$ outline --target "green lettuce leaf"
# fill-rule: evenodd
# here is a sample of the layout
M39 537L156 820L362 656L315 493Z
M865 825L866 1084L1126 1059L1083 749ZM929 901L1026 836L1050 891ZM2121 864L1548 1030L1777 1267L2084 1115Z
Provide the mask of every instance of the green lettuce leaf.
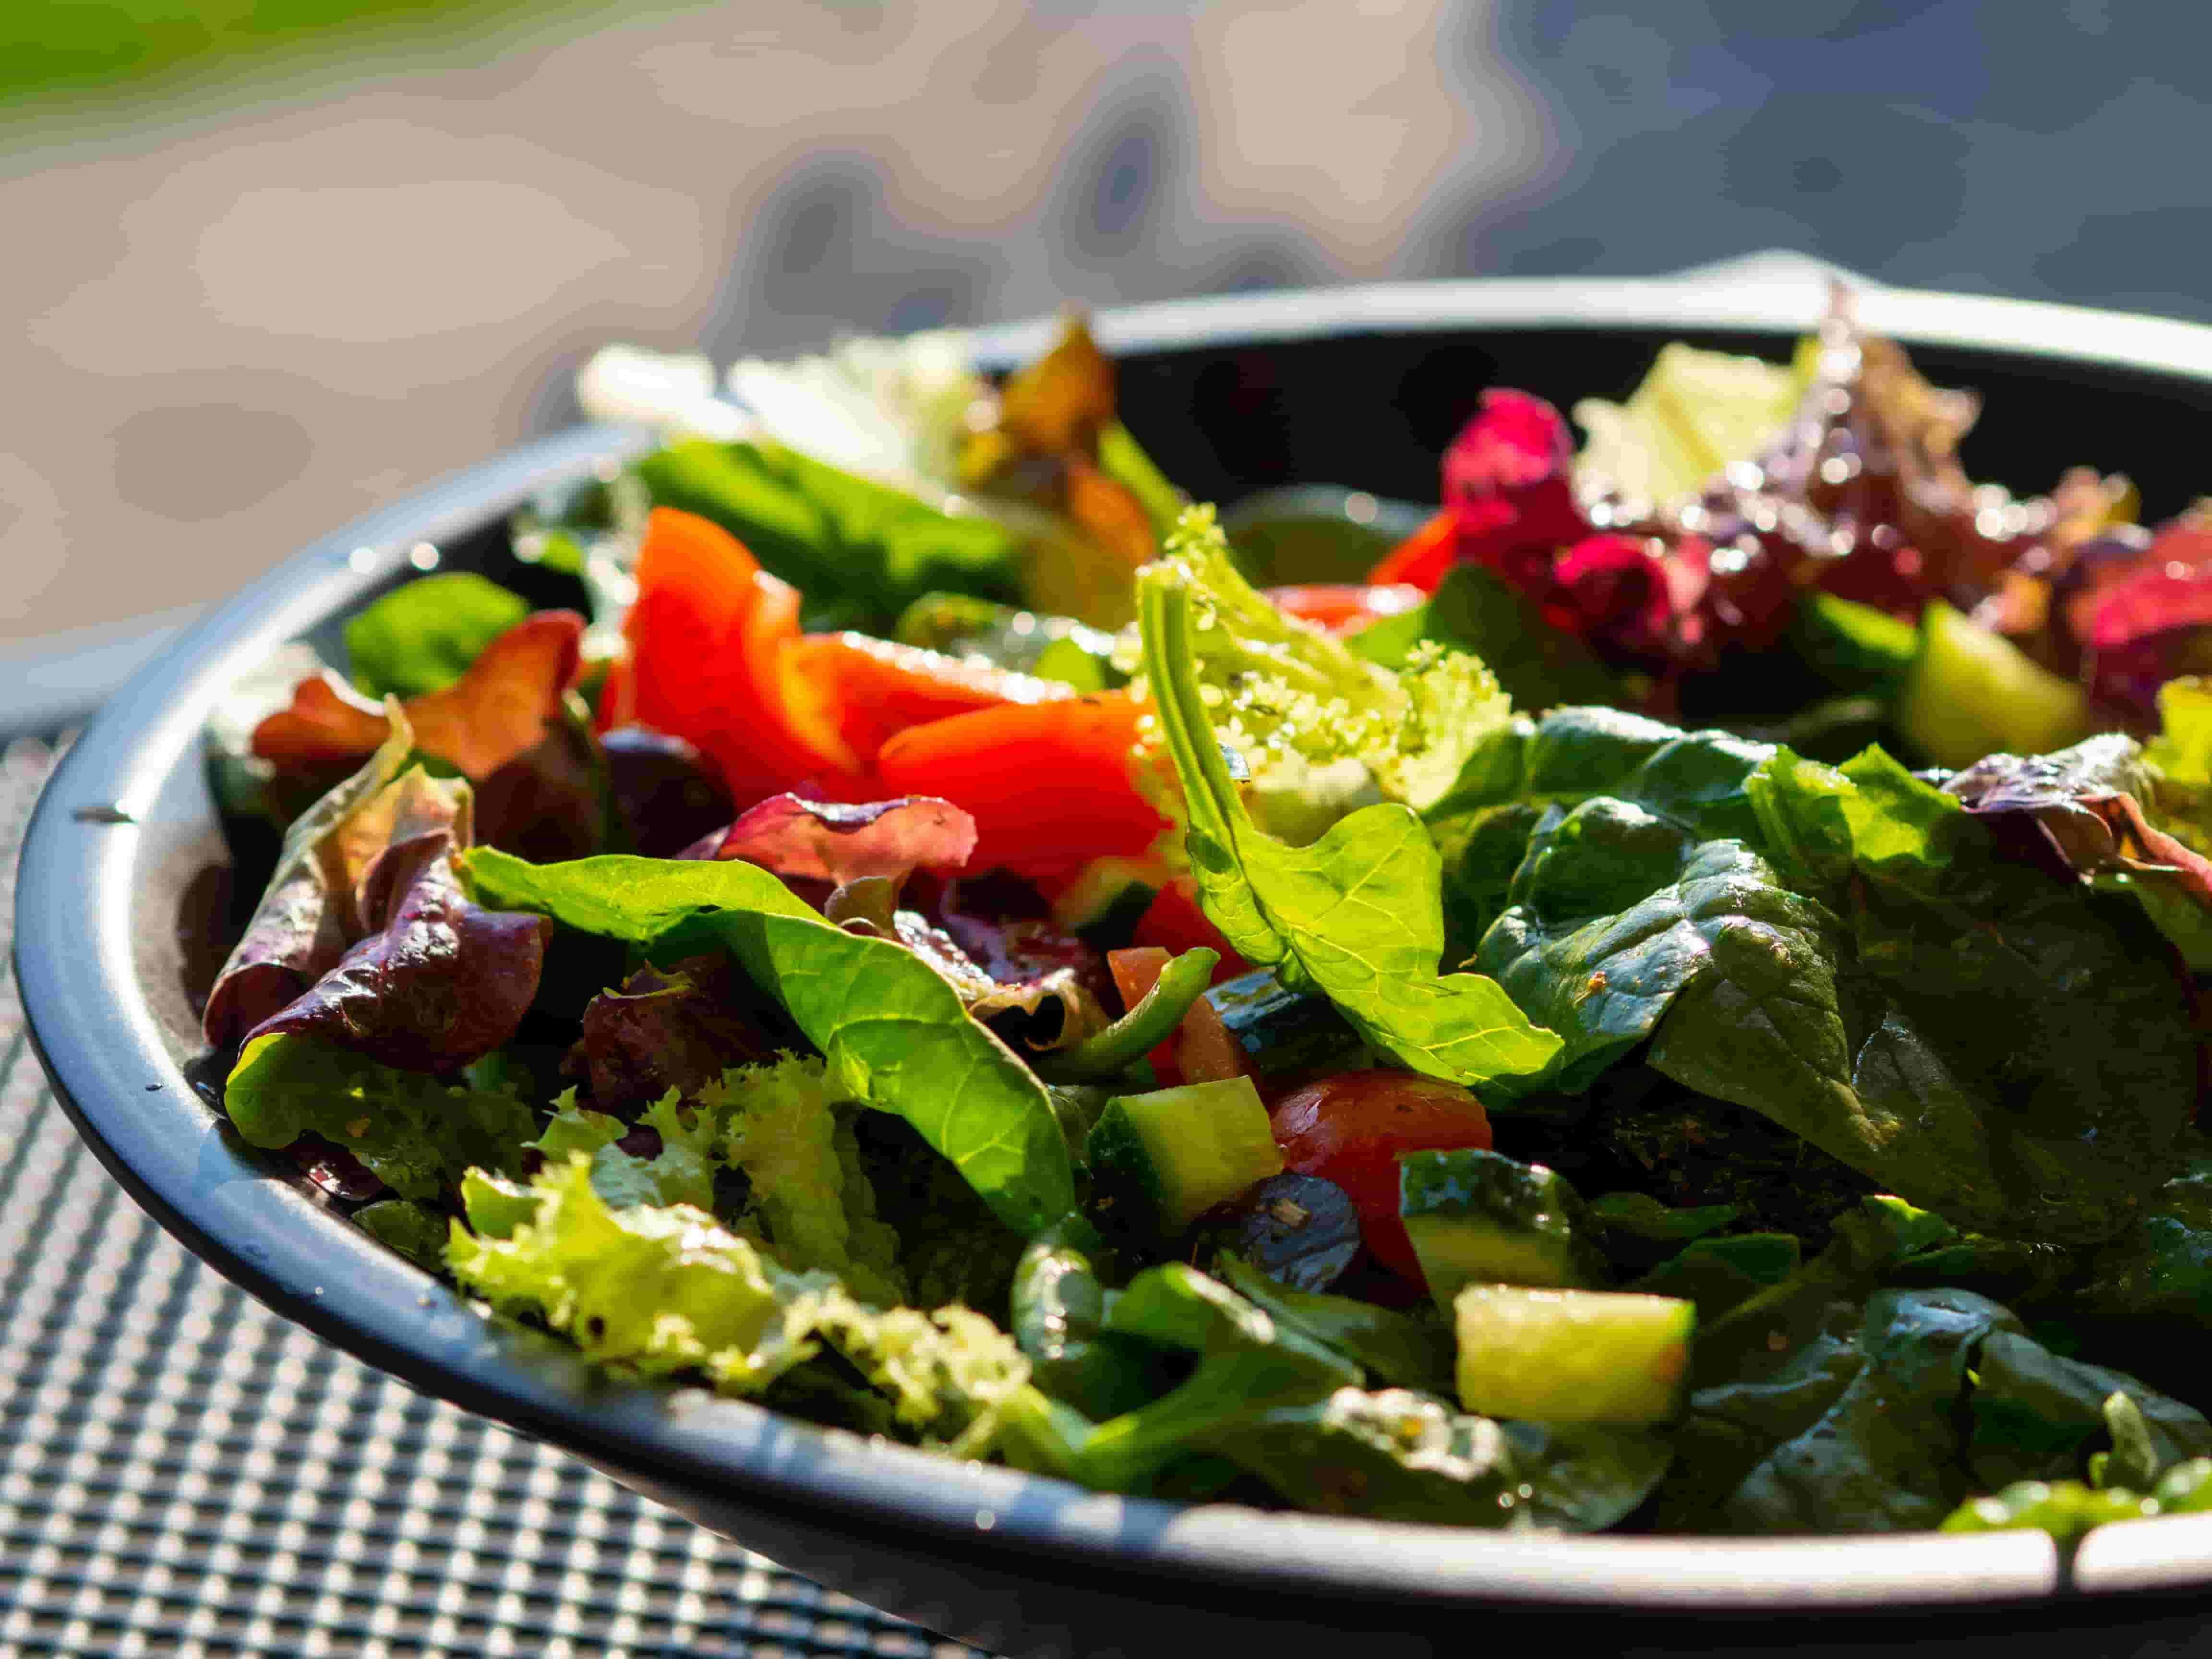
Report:
M1587 436L1576 467L1578 486L1615 490L1663 510L1686 505L1732 463L1755 459L1784 436L1814 376L1819 361L1815 343L1808 340L1789 366L1671 343L1662 348L1651 368L1625 404L1588 398L1575 404L1572 413Z
M781 1261L795 1270L834 1272L863 1300L892 1305L906 1300L908 1285L898 1264L899 1242L896 1232L875 1215L875 1195L848 1147L852 1134L844 1121L858 1106L833 1089L821 1060L786 1055L767 1065L731 1069L700 1095L702 1121L710 1121L722 1160L750 1180L750 1205L765 1226L768 1243Z
M526 1189L532 1212L502 1236L476 1233L455 1221L447 1246L447 1265L461 1285L504 1311L535 1313L594 1359L645 1375L701 1372L724 1393L756 1395L827 1346L891 1402L890 1419L958 1456L1000 1454L1024 1467L1062 1473L1080 1424L1035 1391L1020 1350L985 1317L965 1308L875 1310L855 1301L831 1274L793 1273L690 1205L611 1206L599 1191L587 1158L575 1152L565 1163L549 1163Z
M1417 1072L1465 1084L1536 1077L1554 1060L1561 1040L1534 1024L1494 981L1474 974L1437 975L1443 942L1441 858L1419 818L1405 805L1381 802L1342 818L1311 845L1294 848L1258 829L1247 812L1215 734L1196 671L1193 583L1182 567L1169 562L1151 567L1139 578L1145 653L1160 724L1190 811L1186 844L1207 916L1245 959L1324 992L1371 1044Z
M933 589L1007 600L1018 598L1018 536L989 518L950 514L911 495L776 444L691 440L670 445L635 464L653 501L708 517L736 535L769 572L799 587L806 597L805 625L817 631L853 628L886 635L907 605Z
M1429 644L1417 647L1396 672L1364 659L1316 627L1285 614L1241 576L1210 507L1186 512L1168 544L1168 558L1140 580L1157 585L1175 578L1191 595L1194 624L1186 633L1189 670L1215 709L1222 739L1245 757L1257 793L1297 792L1333 768L1363 767L1385 798L1424 808L1451 789L1473 749L1510 718L1510 702L1480 659Z
M225 1086L224 1106L240 1135L251 1145L275 1150L311 1133L347 1150L389 1188L405 1199L435 1200L473 1164L499 1171L514 1171L536 1127L531 1107L510 1094L447 1085L430 1075L394 1068L300 1036L277 1032L248 1043Z
M391 695L408 699L436 691L459 679L487 644L527 616L530 608L521 598L477 573L456 571L416 578L384 596L345 623L343 632L349 678L356 690L374 699Z
M836 1086L851 1097L905 1117L962 1175L1009 1227L1027 1237L1076 1206L1068 1148L1042 1085L988 1029L969 1018L951 984L897 942L847 932L828 922L769 872L743 863L606 857L538 867L491 849L476 849L460 862L478 903L545 913L567 926L681 957L710 943L727 950L763 991L775 998L824 1056Z

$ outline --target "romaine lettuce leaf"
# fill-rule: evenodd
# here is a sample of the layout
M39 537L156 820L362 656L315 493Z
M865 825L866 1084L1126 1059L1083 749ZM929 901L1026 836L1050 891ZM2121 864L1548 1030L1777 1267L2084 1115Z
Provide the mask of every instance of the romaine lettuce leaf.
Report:
M1044 1088L988 1029L970 1018L951 984L898 942L841 930L794 896L775 876L748 864L608 857L539 867L486 848L463 860L464 874L481 902L550 915L565 925L679 957L710 943L727 950L823 1054L839 1090L908 1120L939 1152L951 1160L1007 1225L1026 1237L1075 1206L1071 1158Z
M1179 564L1152 566L1139 580L1146 659L1162 729L1191 815L1186 843L1207 915L1242 957L1322 990L1372 1044L1416 1071L1464 1084L1536 1077L1560 1051L1561 1039L1534 1024L1494 981L1473 974L1437 975L1443 939L1441 859L1421 822L1406 805L1382 802L1345 817L1312 845L1295 848L1265 833L1250 820L1217 740L1197 673L1193 581Z

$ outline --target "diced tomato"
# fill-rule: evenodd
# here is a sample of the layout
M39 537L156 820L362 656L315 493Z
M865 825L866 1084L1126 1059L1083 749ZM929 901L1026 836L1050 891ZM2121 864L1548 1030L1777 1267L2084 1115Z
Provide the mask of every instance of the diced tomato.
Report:
M1433 592L1455 560L1458 549L1458 527L1454 513L1448 507L1441 511L1379 562L1370 574L1370 583L1380 586L1409 584L1425 592Z
M1176 1034L1155 1047L1149 1057L1161 1085L1224 1080L1249 1073L1250 1067L1241 1042L1227 1028L1215 1006L1201 995L1186 1012ZM1109 951L1107 961L1126 1008L1133 1008L1152 989L1174 954L1156 945Z
M838 709L841 739L864 764L871 763L884 740L907 727L1009 702L1044 702L1072 700L1077 693L1065 684L853 632L805 635L793 653L796 672Z
M1132 943L1139 946L1158 946L1175 955L1199 945L1214 949L1221 957L1212 974L1212 983L1218 984L1251 971L1251 965L1234 951L1201 910L1192 879L1182 876L1161 888L1132 930Z
M1003 865L1020 873L1060 872L1072 863L1106 854L1139 856L1166 825L1133 786L1129 764L1146 705L1125 692L1109 692L1053 702L1004 704L908 727L886 740L876 759L879 783L890 794L928 793L948 799L975 817L980 836L969 868L978 871Z
M1460 1085L1399 1071L1376 1070L1339 1074L1308 1084L1285 1097L1271 1111L1272 1126L1289 1170L1330 1180L1346 1191L1359 1211L1364 1239L1379 1263L1419 1282L1419 1265L1399 1217L1399 1152L1492 1146L1492 1130L1480 1099Z
M1353 634L1382 617L1403 613L1422 602L1424 591L1407 582L1381 586L1361 584L1312 584L1267 589L1267 597L1285 613L1312 623L1338 638Z
M809 781L828 795L858 799L865 790L861 763L840 733L836 710L826 689L808 683L798 663L799 592L764 571L735 538L705 518L659 507L649 518L637 565L638 595L625 626L630 650L627 689L635 720L693 743L715 761L733 798L742 803Z

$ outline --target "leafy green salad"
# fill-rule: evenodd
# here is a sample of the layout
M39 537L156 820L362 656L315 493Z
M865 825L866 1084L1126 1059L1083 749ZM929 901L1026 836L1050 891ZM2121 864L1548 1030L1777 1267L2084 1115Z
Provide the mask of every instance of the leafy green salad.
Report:
M1976 400L1928 384L1844 295L1787 364L1668 345L1628 400L1557 407L1528 391L1472 388L1432 505L1300 480L1223 508L1189 501L1119 417L1114 365L1079 322L1013 375L978 374L959 336L848 343L825 356L732 368L611 349L581 378L587 410L658 430L634 464L530 504L489 554L394 585L346 620L334 662L300 645L237 687L208 732L208 765L252 903L204 1010L236 1132L295 1164L336 1209L497 1316L547 1328L620 1375L687 1379L812 1421L1130 1494L1478 1527L1753 1534L2093 1525L2212 1507L2203 1357L2212 1325L2212 1160L2201 991L2212 959L2211 515L2144 526L2130 483L2081 468L2033 497L1972 481L1959 454Z

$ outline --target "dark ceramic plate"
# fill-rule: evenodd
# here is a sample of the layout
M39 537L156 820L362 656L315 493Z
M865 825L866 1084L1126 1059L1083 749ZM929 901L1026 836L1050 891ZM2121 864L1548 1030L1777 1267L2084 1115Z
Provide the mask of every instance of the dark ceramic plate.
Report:
M553 1341L488 1324L444 1287L340 1220L286 1162L246 1149L210 1107L191 994L221 953L228 866L199 763L198 729L223 687L283 641L314 631L405 574L427 544L451 568L501 555L507 514L533 493L613 465L639 445L636 435L591 428L566 434L457 477L308 549L197 625L107 705L60 768L28 832L18 886L16 969L41 1059L82 1132L134 1196L192 1249L276 1309L413 1385L558 1443L675 1509L833 1587L957 1637L1009 1653L1182 1650L1198 1643L1264 1641L1279 1654L1356 1640L1363 1655L1522 1637L1643 1651L1841 1650L1894 1641L2082 1655L2196 1629L2195 1590L2212 1582L2212 1517L2155 1522L2096 1534L2066 1570L2042 1534L1754 1541L1521 1537L1123 1499L827 1432L702 1393L609 1382ZM1626 393L1666 338L1775 353L1814 320L1823 296L1804 277L1768 284L1742 277L1398 286L1164 305L1101 317L1098 332L1122 360L1123 409L1170 474L1205 499L1323 479L1389 495L1433 499L1436 457L1484 385L1506 382L1558 398ZM2154 512L2175 510L2203 482L2200 433L2212 405L2212 330L2150 319L1926 293L1867 294L1866 321L1906 341L1935 380L1983 388L1990 410L1968 455L1976 472L2036 489L2075 462L2130 471ZM1036 348L1043 325L983 336L985 360L1006 362Z

